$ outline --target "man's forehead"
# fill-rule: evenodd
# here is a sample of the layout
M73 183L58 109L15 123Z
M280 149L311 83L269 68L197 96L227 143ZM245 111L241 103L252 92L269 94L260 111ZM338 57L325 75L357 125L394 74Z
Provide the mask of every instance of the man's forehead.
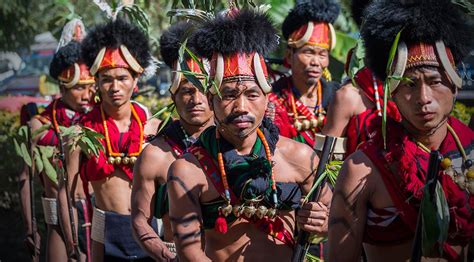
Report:
M99 72L99 76L106 77L110 77L127 76L131 76L131 74L129 70L125 68L111 68L109 69L105 69Z
M255 90L261 89L255 81L246 80L244 81L235 81L224 83L223 84L221 90L223 92L237 91L252 90L252 91Z
M438 66L420 66L416 67L410 68L406 70L404 75L407 77L412 77L421 74L423 74L427 76L436 76L443 75L445 74L445 70L442 68Z
M309 44L305 44L305 45L299 48L298 50L302 51L303 50L310 50L319 52L320 51L327 51L328 49L320 47L320 46L313 45Z

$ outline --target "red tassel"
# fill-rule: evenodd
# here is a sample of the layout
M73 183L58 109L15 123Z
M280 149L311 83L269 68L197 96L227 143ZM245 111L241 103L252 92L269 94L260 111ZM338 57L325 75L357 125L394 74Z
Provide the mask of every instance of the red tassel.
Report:
M227 231L227 222L224 216L221 215L223 214L219 214L219 215L215 222L215 226L214 229L218 232L222 234L225 234Z

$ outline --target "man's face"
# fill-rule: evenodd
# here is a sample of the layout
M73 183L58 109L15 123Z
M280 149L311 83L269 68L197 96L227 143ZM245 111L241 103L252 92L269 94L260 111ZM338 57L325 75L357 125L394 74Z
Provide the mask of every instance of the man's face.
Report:
M288 49L287 58L292 70L292 76L295 82L300 83L306 83L307 86L311 86L317 83L321 77L324 68L328 67L329 63L329 53L327 49L309 45L306 45L302 47L297 49Z
M69 89L64 87L62 89L62 98L65 103L73 110L77 112L84 112L88 110L92 106L93 102L94 95L96 91L95 84L84 84L80 85L76 85Z
M183 80L180 85L173 97L176 107L178 113L182 121L194 126L201 126L205 124L209 121L212 116L212 111L210 110L206 95L199 91L193 84L186 80Z
M392 96L398 108L404 119L408 121L419 133L428 133L432 130L438 127L440 123L448 117L452 109L454 101L455 89L450 83L444 71L439 68L432 67L410 69L405 72L404 77L412 81L402 81Z
M233 82L223 83L220 91L221 97L217 95L212 96L212 103L215 117L219 128L223 128L225 132L233 136L243 139L253 132L261 123L264 116L267 105L267 97L255 81L244 81L240 82Z
M134 77L128 69L122 68L113 68L111 69L106 69L99 72L97 81L102 101L110 105L118 107L124 104L131 99L134 87L136 86L138 79Z

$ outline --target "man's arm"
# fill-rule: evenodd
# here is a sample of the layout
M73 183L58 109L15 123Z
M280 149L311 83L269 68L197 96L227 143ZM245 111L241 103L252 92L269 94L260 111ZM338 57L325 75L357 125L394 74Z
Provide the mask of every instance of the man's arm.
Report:
M357 105L362 102L360 95L357 89L349 82L340 88L336 93L334 97L329 106L326 118L326 122L322 131L323 134L338 137L344 137L346 133L346 128L349 122L351 117L356 114Z
M305 203L298 211L296 215L296 221L300 229L311 233L315 233L319 235L327 235L328 227L327 225L329 213L330 203L332 196L332 192L326 184L322 189L319 199L314 202ZM301 175L299 184L302 190L303 195L308 194L316 178L315 175L317 167L319 164L319 158L315 151L308 146L300 143L295 143L296 148L293 151L292 157L299 160Z
M203 185L199 183L199 178L203 171L196 167L196 163L190 161L191 156L187 155L185 159L176 160L171 166L168 173L168 190L170 205L170 219L180 261L212 261L204 254L204 230L202 224L202 218L200 206L200 195L203 189Z
M23 169L19 175L19 183L20 197L22 216L24 224L26 231L26 236L24 242L27 249L29 253L32 257L32 261L36 261L39 260L39 255L41 238L38 232L36 225L37 224L33 225L32 221L31 204L31 200L30 202L32 191L31 193L29 171L28 167L25 163Z
M25 163L23 168L19 175L19 180L20 198L22 211L22 215L24 224L26 230L26 234L25 243L30 252L31 255L35 256L36 253L39 253L40 245L40 236L37 227L32 222L33 216L32 212L31 194L34 194L31 189L30 184L30 178L29 174L30 170L28 166ZM32 133L40 128L43 124L37 119L33 118L29 123L29 127ZM35 147L38 140L45 132L44 132L31 139L31 147ZM36 174L32 174L32 178L33 176Z
M360 260L363 235L365 228L367 212L367 203L369 199L371 187L368 181L371 169L367 164L372 162L360 151L355 151L345 162L339 174L336 185L330 213L329 226L329 261L355 261Z
M76 236L77 232L72 233L71 226L71 222L69 212L68 199L69 197L66 192L75 192L73 188L71 188L71 183L68 185L65 184L64 177L58 177L59 186L58 193L58 218L65 240L67 252L69 258L74 253L75 247L78 243L76 241L77 237ZM66 160L66 164L65 169L68 171L63 174L68 176L68 181L72 181L75 175L79 173L80 165L80 152L81 154L79 147L71 151L66 146L64 152ZM76 215L74 215L72 219L73 219L76 226L76 232L78 223L77 225ZM70 187L66 191L66 186ZM73 206L73 210L75 209Z
M165 153L158 148L155 144L150 144L145 148L135 164L131 201L132 210L131 211L131 217L132 231L137 242L152 258L158 261L168 260L175 257L168 249L150 225L153 218L152 212L156 200L154 194L156 190L155 185L156 181L163 183L166 181L167 171L169 164L163 156Z

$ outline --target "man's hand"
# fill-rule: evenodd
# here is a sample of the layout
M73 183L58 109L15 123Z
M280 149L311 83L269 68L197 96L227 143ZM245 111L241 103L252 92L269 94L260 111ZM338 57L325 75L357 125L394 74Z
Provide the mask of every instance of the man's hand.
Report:
M158 259L157 261L177 261L177 256L169 250L167 246L160 240L160 243L158 249L159 249L162 251L156 254L155 254Z
M28 234L24 240L24 244L30 255L31 259L31 261L39 261L40 249L41 238L38 232L35 230L34 232L35 236L33 239L33 233Z
M326 236L328 232L328 222L327 224L329 214L329 210L327 206L320 202L308 202L303 205L296 213L296 221L299 228L305 231L312 233L317 233L315 234Z

